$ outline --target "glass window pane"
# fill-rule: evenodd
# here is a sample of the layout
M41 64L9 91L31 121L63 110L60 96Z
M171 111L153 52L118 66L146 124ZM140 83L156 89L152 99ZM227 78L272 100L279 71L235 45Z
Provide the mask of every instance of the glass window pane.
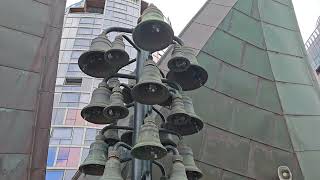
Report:
M71 55L71 59L72 58L78 59L81 55L83 52L81 51L73 51Z
M77 170L67 170L65 171L64 180L72 180L72 177L75 175L76 171Z
M63 122L65 114L65 109L53 109L52 118L52 124L56 125L60 125L64 123Z
M81 18L80 20L80 24L93 24L94 23L94 19L92 18Z
M78 64L69 64L68 69L69 72L80 72L81 71Z
M89 103L90 99L90 94L81 94L81 97L80 102L85 103Z
M89 47L91 42L90 40L86 39L76 39L74 45L77 46L82 46Z
M47 164L48 167L52 167L54 164L56 153L56 148L54 147L49 147L48 151Z
M89 152L89 148L84 148L82 151L81 162L83 162L87 156Z
M100 29L93 29L93 35L98 35L102 32L101 31Z
M73 136L72 143L74 145L81 145L82 143L83 131L85 130L82 128L74 128L73 132Z
M77 167L80 159L80 154L81 148L70 148L69 158L68 159L67 166L70 167Z
M75 102L73 103L79 102L80 98L80 93L62 93L61 100L59 101L64 102Z
M60 148L58 153L57 160L67 160L69 156L70 148Z
M44 179L49 180L62 180L64 172L63 170L47 170L46 173L46 178Z
M82 35L88 35L92 34L92 29L88 28L79 28L77 34Z
M57 139L71 139L72 135L72 128L53 128L52 131L52 138Z

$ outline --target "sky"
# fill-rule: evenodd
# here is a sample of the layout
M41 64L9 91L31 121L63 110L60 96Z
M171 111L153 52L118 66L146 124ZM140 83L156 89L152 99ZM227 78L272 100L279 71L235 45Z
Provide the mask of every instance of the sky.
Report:
M148 3L153 3L163 12L165 16L169 17L171 23L176 35L178 35L180 32L190 20L202 6L207 0L146 0ZM320 15L320 0L292 0L293 2L297 17L303 39L306 41L315 29L317 20ZM74 3L81 1L79 0L67 0L67 6Z

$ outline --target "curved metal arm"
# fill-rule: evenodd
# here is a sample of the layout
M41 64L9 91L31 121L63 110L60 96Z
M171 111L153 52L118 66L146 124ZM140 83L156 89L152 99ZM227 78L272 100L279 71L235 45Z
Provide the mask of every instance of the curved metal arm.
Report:
M135 43L127 36L126 35L122 35L123 38L130 44L138 51L141 51L139 47L137 47Z
M180 92L184 91L182 89L182 88L177 82L171 81L167 79L162 79L161 81L164 83L168 84L169 86L176 89Z
M131 79L135 80L138 78L134 75L126 74L118 73L116 73L111 76L105 79L105 81L109 80L111 78L120 78Z
M129 150L133 149L132 148L131 146L123 142L118 142L113 146L113 150L116 150L114 151L118 150L119 147L123 147Z
M182 39L176 36L175 35L173 40L182 46L184 45L184 43Z
M161 171L162 175L162 176L166 177L167 176L166 173L165 169L163 165L164 164L162 164L159 162L154 160L152 163L158 166Z
M133 107L135 105L134 101L133 103L127 104L124 106L127 108Z
M154 111L159 115L163 122L164 124L166 122L165 118L161 113L159 110L152 106L152 110Z
M169 145L168 145L166 146L165 146L168 151L172 151L174 155L180 155L178 150L176 150L178 149L173 146Z
M108 125L110 126L106 126L99 132L102 134L104 134L104 132L110 129L114 129L127 130L131 130L132 132L133 128L132 127L124 126L120 126Z
M131 28L117 27L112 27L105 29L102 33L106 35L111 32L118 32L131 33L133 32L133 28L129 29Z

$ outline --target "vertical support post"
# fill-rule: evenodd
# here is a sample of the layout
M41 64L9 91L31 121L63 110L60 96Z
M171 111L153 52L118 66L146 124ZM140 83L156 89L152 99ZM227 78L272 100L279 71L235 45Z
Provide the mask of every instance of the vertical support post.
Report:
M134 122L133 126L134 130L133 133L133 144L134 146L137 142L140 131L140 128L143 123L144 117L145 117L146 109L145 105L135 102L134 115ZM142 72L144 63L148 57L149 56L149 52L141 50L137 55L136 69L136 73L137 81L139 81L140 76ZM142 173L143 161L133 158L132 171L132 176L133 180L141 180L143 174Z

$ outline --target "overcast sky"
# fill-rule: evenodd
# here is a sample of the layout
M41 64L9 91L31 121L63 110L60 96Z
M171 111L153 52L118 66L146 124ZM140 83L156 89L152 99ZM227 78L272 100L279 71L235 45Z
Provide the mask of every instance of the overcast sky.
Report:
M176 35L178 34L201 7L205 2L207 0L150 0L146 0L147 2L154 3L170 20L174 29ZM294 8L295 8L299 24L304 41L306 41L311 34L315 30L317 18L320 16L320 0L292 0L294 4ZM67 5L70 5L81 0L67 0Z

